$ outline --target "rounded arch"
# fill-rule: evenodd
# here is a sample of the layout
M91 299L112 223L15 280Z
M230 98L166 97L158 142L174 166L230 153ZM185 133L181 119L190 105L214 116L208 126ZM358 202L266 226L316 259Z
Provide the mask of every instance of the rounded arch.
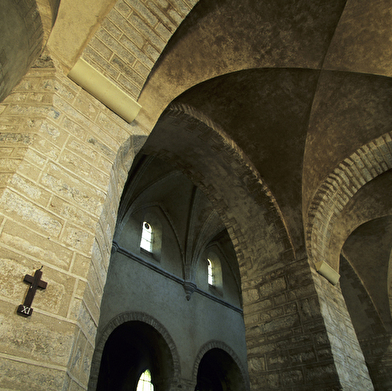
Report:
M336 224L342 212L350 201L358 192L362 188L371 181L392 168L392 145L391 132L388 132L363 146L339 164L318 189L313 199L307 212L306 238L309 258L315 263L319 261L325 261L338 272L339 266L339 261L340 247L338 250L331 245L331 241Z
M102 368L102 361L105 355L110 357L110 350L119 345L130 346L139 362L131 361L131 372L127 373L128 378L127 380L136 384L140 376L146 369L150 369L152 373L153 381L156 391L169 389L169 386L174 384L178 381L181 371L179 357L174 341L164 326L154 318L146 313L138 312L126 312L118 315L109 322L103 330L99 337L94 353L92 361L88 390L106 390L102 385L102 380L100 380L100 372ZM141 343L145 343L149 352L146 354L141 353L142 348ZM125 341L121 339L125 335L131 334L135 339ZM108 341L113 346L106 348Z
M242 365L240 360L234 351L226 344L220 341L209 341L201 347L198 353L194 364L193 377L194 384L197 384L200 378L199 373L200 371L206 371L205 367L214 362L217 368L210 368L221 373L216 375L219 376L226 377L227 384L224 390L227 391L242 391L249 390L249 382L247 373Z
M246 265L247 268L257 267L249 252L249 244L258 231L248 229L252 224L239 222L240 216L246 218L237 200L247 198L252 207L248 205L247 212L257 208L249 217L260 215L264 217L264 221L271 229L260 234L268 244L269 254L274 253L273 258L285 262L296 258L296 254L292 239L279 206L273 194L261 177L255 166L231 138L215 123L192 107L184 104L172 103L163 113L143 149L146 154L154 155L181 171L197 186L201 189L210 201L227 229L234 246L239 264ZM167 144L161 136L171 132L176 132L176 138L180 138L179 129L186 131L186 137L191 137L192 145L191 158L173 149L177 144L170 145L170 136L166 136ZM220 172L227 170L232 176L230 182L216 184L210 172L211 166L207 167L202 166L209 160L199 154L202 147L206 153L210 153L215 157L214 167ZM263 226L259 217L255 226L259 227ZM229 193L234 194L229 201L226 196ZM258 255L262 257L266 252L260 251ZM195 145L202 140L202 146ZM271 261L271 256L264 260ZM203 174L206 169L207 175Z
M38 58L46 44L57 16L60 0L49 0L23 1L3 0L0 4L0 34L2 38L0 44L0 102L4 100L11 91L20 81L34 62ZM39 64L50 62L50 58L45 53L38 61Z

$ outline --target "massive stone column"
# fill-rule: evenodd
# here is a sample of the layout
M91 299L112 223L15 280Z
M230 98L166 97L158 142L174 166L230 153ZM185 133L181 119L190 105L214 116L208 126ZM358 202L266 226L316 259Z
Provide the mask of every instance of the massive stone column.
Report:
M310 269L308 262L305 260L295 261L286 266L261 275L246 279L243 284L244 296L244 309L247 337L250 377L252 389L286 389L290 387L306 390L310 389L325 390L337 389L348 390L373 390L373 386L340 289L332 285L326 280Z
M136 124L129 125L68 79L54 65L48 57L33 67L0 106L0 260L2 272L0 278L0 389L61 390L64 383L72 389L81 389L87 385L102 292L105 282L111 242L119 200L132 159L145 138ZM41 265L47 288L43 291L38 291L32 304L33 312L27 319L16 314L16 308L23 302L28 286L22 281L26 273L32 275Z

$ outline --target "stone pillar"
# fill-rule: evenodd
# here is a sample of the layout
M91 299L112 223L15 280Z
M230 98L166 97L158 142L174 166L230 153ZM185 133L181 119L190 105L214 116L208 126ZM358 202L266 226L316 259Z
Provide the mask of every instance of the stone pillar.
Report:
M392 380L391 376L392 370L392 335L385 333L380 335L360 340L360 344L363 351L372 381L376 390L383 390L387 391L392 389Z
M100 302L104 284L119 200L129 167L136 152L134 140L138 139L137 147L141 146L145 137L136 124L129 125L73 83L55 68L48 57L44 67L32 68L0 106L0 264L2 272L0 280L0 388L37 390L84 389L87 385L99 314ZM48 284L46 291L38 291L32 305L34 312L30 318L22 318L15 313L18 305L23 303L27 288L23 280L24 274L31 274L43 265L43 278Z
M319 297L321 313L323 317L335 364L341 385L343 390L374 390L373 384L370 378L363 354L360 346L343 296L339 284L334 286L312 269L316 290Z
M251 390L271 389L282 390L292 389L299 390L331 390L335 389L354 390L373 390L357 340L339 289L335 287L318 275L313 275L307 259L291 262L286 266L263 272L243 281L244 315L248 353L248 361Z

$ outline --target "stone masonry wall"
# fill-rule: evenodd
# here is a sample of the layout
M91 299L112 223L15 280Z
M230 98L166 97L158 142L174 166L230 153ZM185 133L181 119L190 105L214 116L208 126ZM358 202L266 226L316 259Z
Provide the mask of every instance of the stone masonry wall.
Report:
M330 344L320 310L319 302L307 260L305 259L249 279L243 283L244 315L248 353L248 362L251 385L251 390L340 390L340 381L333 360Z
M52 67L32 69L0 106L0 261L2 272L0 279L0 316L1 320L0 343L0 389L60 390L66 378L70 389L86 389L91 358L94 347L95 330L98 322L100 300L106 276L104 271L107 265L99 263L110 250L110 242L115 223L117 206L129 167L136 152L146 137L135 124L130 126ZM16 314L16 306L23 303L28 285L23 282L24 274L31 274L43 265L43 280L49 284L45 291L38 291L32 306L34 311L31 317L23 318Z
M343 390L374 390L362 351L359 343L339 285L335 286L331 284L312 269L315 286L319 296L321 313L323 317L328 335L331 344L334 360L339 376Z
M89 63L131 96L137 99L148 76L156 61L170 38L182 21L199 0L118 0L114 7L103 22L99 29L82 54L83 59Z
M370 376L373 382L375 389L379 391L387 391L392 389L392 381L390 376L392 368L392 335L385 333L383 335L379 335L361 340L359 341L368 365Z

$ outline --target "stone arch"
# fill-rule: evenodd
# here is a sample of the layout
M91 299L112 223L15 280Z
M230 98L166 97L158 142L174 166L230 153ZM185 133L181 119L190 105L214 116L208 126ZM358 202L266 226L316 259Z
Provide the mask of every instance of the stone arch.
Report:
M263 210L262 214L266 222L271 228L271 237L277 238L283 248L278 256L283 261L295 258L295 249L282 215L274 196L265 183L252 163L234 141L227 136L223 129L190 106L182 104L171 104L162 114L155 128L164 127L174 128L180 125L187 131L203 141L206 146L211 149L211 153L221 157L224 162L228 164L241 188L241 196L248 194L257 206ZM240 265L244 263L243 249L248 247L246 235L238 224L235 218L228 214L228 206L222 196L218 194L217 188L212 181L208 182L202 173L189 162L184 162L183 158L163 148L159 150L149 146L145 146L144 151L168 162L182 172L206 194L228 230L234 246Z
M0 22L0 34L2 38L0 45L0 103L5 98L18 83L41 53L47 41L57 16L60 0L37 0L33 2L25 1L15 2L11 0L3 0L0 6L0 15L2 15ZM45 62L45 58L41 58L38 62Z
M360 189L375 178L388 170L392 168L392 146L391 131L381 136L364 145L342 162L334 170L326 179L316 192L308 211L308 221L306 229L306 238L309 257L314 263L318 261L325 261L338 272L339 259L330 259L329 255L329 245L330 241L336 221L347 204Z
M278 357L284 356L287 365L277 373L269 374L275 369L272 363L277 357L278 353L272 352L275 342L280 344L282 335L288 335L301 324L308 322L321 322L323 317L319 294L314 285L314 279L307 257L297 257L284 220L273 195L262 180L258 172L239 147L228 137L222 129L188 105L171 104L162 114L143 149L144 153L156 156L184 173L197 186L204 192L225 225L234 247L239 265L241 280L250 382L255 389L267 388L277 378L290 377L291 354L289 349L294 349L294 343L288 336ZM334 377L323 376L317 379L317 384L333 383L338 376L336 370L331 368ZM302 361L300 378L306 378L311 375L309 368ZM316 337L311 339L306 349L312 353L316 348ZM264 349L268 350L271 362L266 364ZM282 304L288 307L277 317L276 307L282 312ZM308 329L304 326L300 332L302 339ZM322 366L329 367L329 363L323 361ZM323 328L322 333L330 331Z
M220 341L213 340L208 342L201 347L196 357L194 364L193 375L193 380L195 385L197 382L197 378L199 366L201 361L206 353L214 349L219 349L223 351L228 354L238 367L242 376L244 385L244 389L248 390L250 386L249 385L248 375L240 360L234 351L226 344Z
M105 345L109 337L116 328L128 322L140 322L150 326L160 334L166 343L170 350L173 362L173 370L174 368L172 384L176 383L180 376L181 370L179 356L174 342L169 333L163 325L154 318L146 313L138 312L128 313L130 312L125 312L118 315L107 324L100 334L100 336L96 346L92 362L88 390L95 390L97 385L98 378L101 360Z
M120 33L117 37L121 37L117 43L111 35L111 29L105 24L100 25L93 39L88 43L82 54L81 58L98 70L106 77L116 83L124 91L134 99L138 99L145 84L160 56L164 50L168 42L183 21L200 0L189 0L185 2L161 2L157 3L137 1L129 2L118 0L107 16L109 23L113 22ZM102 45L110 45L115 55L111 60L104 59L99 55ZM127 18L132 18L131 27Z

